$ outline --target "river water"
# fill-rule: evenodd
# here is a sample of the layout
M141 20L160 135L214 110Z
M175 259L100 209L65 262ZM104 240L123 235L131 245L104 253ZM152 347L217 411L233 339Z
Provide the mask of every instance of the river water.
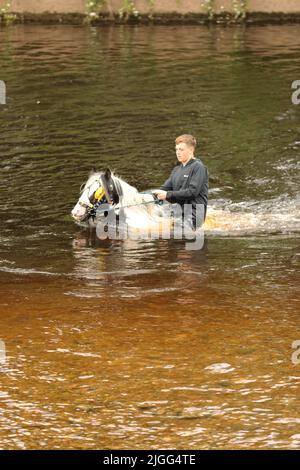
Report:
M7 104L0 106L0 313L0 447L4 449L249 449L300 448L300 423L299 404L300 362L292 343L300 338L299 316L300 202L299 182L300 158L300 106L291 104L292 82L299 79L300 25L236 27L158 26L109 27L37 26L11 26L0 30L0 79L7 83ZM197 135L198 154L210 171L210 211L216 224L206 232L204 249L189 251L181 240L101 240L73 223L69 215L91 167L114 169L118 175L140 190L159 186L167 177L174 164L174 138L185 131Z

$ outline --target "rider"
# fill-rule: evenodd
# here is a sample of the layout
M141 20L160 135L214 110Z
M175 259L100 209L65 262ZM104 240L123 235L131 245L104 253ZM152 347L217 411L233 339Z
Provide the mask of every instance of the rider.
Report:
M161 187L161 188L152 192L161 200L166 200L171 203L179 203L183 210L185 204L192 204L192 223L194 228L199 227L205 221L208 198L208 173L207 169L200 160L194 157L194 153L196 145L196 138L189 134L185 134L175 138L176 150L176 155L179 163L173 170L170 176ZM200 220L196 217L196 209L198 205L202 210Z

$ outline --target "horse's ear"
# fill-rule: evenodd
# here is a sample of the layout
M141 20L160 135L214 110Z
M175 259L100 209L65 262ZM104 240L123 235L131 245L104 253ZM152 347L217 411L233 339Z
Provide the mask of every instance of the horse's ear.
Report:
M93 166L89 173L89 176L94 175L92 174L97 173L97 171L96 167Z
M108 180L111 176L111 172L112 173L109 167L105 170L104 175Z

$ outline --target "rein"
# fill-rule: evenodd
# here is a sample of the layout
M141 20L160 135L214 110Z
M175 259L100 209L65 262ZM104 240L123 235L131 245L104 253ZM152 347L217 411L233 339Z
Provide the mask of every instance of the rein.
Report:
M153 196L154 200L152 201L150 201L139 203L129 205L125 205L119 206L119 209L124 208L134 207L144 205L151 204L155 204L160 205L164 202L160 200L159 200L157 196L152 193L143 192L138 194L150 194Z
M160 205L164 202L160 200L159 200L156 195L152 194L152 195L154 199L153 201L150 201L139 203L127 205L122 205L118 207L118 205L117 204L114 208L113 205L110 210L119 210L125 208L135 207L144 205L153 204ZM88 216L86 217L92 217L94 221L97 214L97 209L102 206L97 201L92 207L88 207L88 211L87 212ZM149 193L138 193L141 194L151 194Z

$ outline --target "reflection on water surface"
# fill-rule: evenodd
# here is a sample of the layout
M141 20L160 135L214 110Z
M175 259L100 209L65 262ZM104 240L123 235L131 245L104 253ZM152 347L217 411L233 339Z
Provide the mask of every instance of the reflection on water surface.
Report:
M299 366L291 362L292 344L299 336L299 109L290 102L291 82L298 78L299 25L256 27L132 27L98 28L19 26L0 30L0 55L1 77L9 86L7 105L0 109L1 152L0 269L0 351L1 397L0 440L3 449L67 448L72 449L116 449L299 448ZM210 210L215 222L207 229L204 250L188 251L181 240L101 240L73 224L68 215L78 196L79 187L94 164L104 169L108 164L124 179L141 190L158 186L168 175L174 161L173 142L176 133L193 132L199 139L199 154L210 170Z

